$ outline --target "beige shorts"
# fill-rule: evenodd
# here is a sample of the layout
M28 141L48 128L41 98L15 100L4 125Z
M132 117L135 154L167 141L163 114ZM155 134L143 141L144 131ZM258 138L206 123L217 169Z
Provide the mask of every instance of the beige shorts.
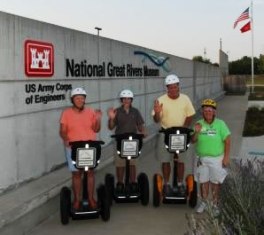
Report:
M162 133L160 133L157 138L157 142L156 146L157 150L155 151L158 155L157 158L163 163L169 162L173 161L173 158L174 154L173 153L169 153L166 148L165 145L164 140L164 136L166 136Z
M124 158L119 157L119 156L117 153L114 157L115 166L118 167L125 167L126 165L126 159ZM137 161L137 158L132 159L130 161L130 165L136 165Z

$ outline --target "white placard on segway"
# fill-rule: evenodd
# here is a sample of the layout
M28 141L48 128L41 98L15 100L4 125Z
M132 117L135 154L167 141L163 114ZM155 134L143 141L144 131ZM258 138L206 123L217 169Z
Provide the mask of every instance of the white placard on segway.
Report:
M186 145L187 135L185 134L170 134L169 137L169 151L185 151L186 149Z
M77 168L94 167L95 167L96 163L96 148L91 147L89 148L78 148L76 154L76 164Z
M121 157L127 158L125 157L129 156L133 158L134 157L138 157L138 153L139 149L138 151L139 141L136 139L130 140L126 139L128 140L122 140L121 145Z

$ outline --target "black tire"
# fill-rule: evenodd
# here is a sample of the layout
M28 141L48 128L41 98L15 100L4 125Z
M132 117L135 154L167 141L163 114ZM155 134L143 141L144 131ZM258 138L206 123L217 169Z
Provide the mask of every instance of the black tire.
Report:
M138 180L139 190L140 194L141 204L145 206L148 205L149 201L149 183L147 175L144 173L140 173L139 177L138 175Z
M61 189L60 196L60 210L61 222L64 226L65 225L69 223L70 212L71 208L71 191L68 187L64 187Z
M100 202L100 214L102 218L103 221L108 221L110 218L110 210L109 197L108 192L105 186L104 185L100 185L98 189L98 198Z
M161 198L160 197L160 193L158 189L158 174L155 174L153 178L153 206L155 207L159 207L160 205Z
M105 179L105 185L107 192L108 190L109 205L111 206L113 201L114 195L114 188L115 182L114 182L115 180L113 175L111 174L106 174Z
M198 195L196 194L198 194L197 189L197 183L195 180L193 183L193 189L191 193L190 194L189 201L189 205L191 208L195 208L197 204L197 199Z

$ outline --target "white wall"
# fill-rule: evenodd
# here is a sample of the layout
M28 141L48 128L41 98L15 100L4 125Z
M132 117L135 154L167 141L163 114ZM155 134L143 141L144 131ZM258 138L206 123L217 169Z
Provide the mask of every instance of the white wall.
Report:
M181 86L182 92L188 94L197 108L202 97L218 97L222 91L222 80L219 68L211 65L196 62L168 54L102 37L85 33L0 12L0 31L1 35L0 46L0 129L0 161L0 192L19 183L41 176L64 162L64 156L62 144L58 133L60 113L66 107L70 105L69 96L69 91L56 89L56 86L64 85L74 87L83 86L88 94L87 104L95 108L101 108L103 112L102 129L99 137L109 145L111 131L107 130L107 115L106 111L109 107L119 105L118 94L123 88L129 88L135 93L134 106L140 109L150 132L155 131L157 127L153 124L150 114L154 100L165 91L163 80L166 75L171 72L176 72L181 79ZM51 43L54 47L54 74L50 77L28 77L25 72L25 40L32 40ZM107 65L111 62L114 66L125 67L127 73L127 65L131 64L134 68L142 69L146 66L159 72L158 76L133 75L117 76L110 77L107 73L102 77L90 76L77 77L71 76L66 76L66 58L74 59L76 63L86 60L86 64L95 65L104 63ZM166 64L167 71L153 63L150 59L145 56L133 54L136 50L160 57L169 58ZM54 95L65 96L63 100L45 103L37 103L34 97L37 95L43 96ZM36 90L43 86L55 87L54 91L29 91L33 86ZM106 160L111 155L102 157Z

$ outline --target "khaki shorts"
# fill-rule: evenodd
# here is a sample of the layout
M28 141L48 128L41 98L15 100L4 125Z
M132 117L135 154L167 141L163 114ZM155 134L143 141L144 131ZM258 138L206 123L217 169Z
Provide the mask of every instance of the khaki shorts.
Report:
M169 153L166 148L165 145L164 140L164 136L166 136L162 133L160 133L157 138L157 143L156 145L157 151L155 151L158 155L157 154L157 159L163 163L165 163L173 161L173 157L174 155L173 153Z
M119 156L117 153L114 157L115 166L118 167L125 167L126 165L126 159L124 158L119 157ZM136 165L137 161L137 158L132 159L130 161L130 165Z
M210 182L215 184L219 184L223 183L224 180L227 175L227 171L222 165L223 156L218 156L220 157L204 157L198 158L197 166L195 170L195 174L196 178L199 183L205 183L210 181Z

